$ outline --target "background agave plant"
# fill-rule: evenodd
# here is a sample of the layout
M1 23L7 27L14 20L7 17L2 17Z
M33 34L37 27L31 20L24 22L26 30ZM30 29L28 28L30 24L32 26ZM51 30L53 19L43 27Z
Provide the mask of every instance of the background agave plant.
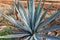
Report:
M55 19L58 18L56 17L60 15L60 10L56 9L56 10L55 14L51 15L51 17L47 19L47 20L42 22L42 21L45 17L50 8L51 8L52 4L50 5L44 13L45 14L42 13L44 6L45 0L43 2L42 7L40 4L41 2L43 0L40 0L40 2L39 2L37 7L35 11L34 0L27 0L28 12L28 16L26 13L24 7L25 6L20 3L19 4L19 9L16 4L15 6L16 8L17 13L18 11L18 15L21 19L22 17L23 24L12 17L5 14L1 15L12 23L17 27L20 29L24 30L24 32L20 32L22 31L18 32L20 33L8 35L2 36L0 36L0 38L18 38L25 37L27 38L23 40L41 40L41 37L46 38L48 38L48 40L50 39L51 40L60 40L60 38L59 37L51 36L50 36L46 34L42 34L42 32L46 32L58 30L60 29L60 25L52 26L52 27L41 30L40 29L44 27Z

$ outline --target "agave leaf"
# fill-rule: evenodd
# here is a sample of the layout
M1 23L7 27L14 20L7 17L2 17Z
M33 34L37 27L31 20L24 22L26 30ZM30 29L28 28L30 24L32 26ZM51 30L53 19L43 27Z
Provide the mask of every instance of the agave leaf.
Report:
M48 40L57 40L55 39L45 39Z
M32 21L31 23L32 19L32 15L31 10L32 12L31 5L31 0L27 0L28 12L29 23L30 22L29 24L31 29L32 29Z
M51 8L53 4L52 2L51 6L50 4L47 9L44 13L41 18L41 22L43 20L48 12Z
M50 36L45 34L35 34L35 36L39 38L40 37L51 39L53 39L60 40L60 38L54 36Z
M27 0L27 4L28 10L28 17L30 21L31 19L31 10L32 12L31 7L31 1L29 0Z
M12 17L10 16L5 15L7 14L3 14L3 17L10 21L12 23L19 28L20 28L26 31L30 31L28 27L27 29L27 27L22 25L22 24Z
M41 40L40 37L35 36L35 33L34 35L34 39L37 40Z
M45 21L46 22L41 23L37 29L41 29L39 28L43 27L48 24L52 21L58 16L60 15L60 11L57 12Z
M20 3L19 4L20 9L19 10L21 13L22 14L24 15L26 20L28 21L26 22L29 22L28 19L26 12L23 5Z
M31 3L32 13L31 11L32 15L32 30L34 30L33 26L34 28L34 13L35 11L34 0L30 0L33 1Z
M31 36L30 40L34 40L34 38L35 37Z
M19 31L21 30L11 30L8 32L12 33L16 34L14 33L18 34L22 34L22 32ZM29 32L25 31L23 33L30 34Z
M17 7L18 11L19 11L23 14L27 21L28 21L27 15L23 5L18 1L20 0L15 1L17 0L14 0L15 6ZM19 5L19 9L16 4L16 3L20 3L17 5Z
M23 26L23 25L19 23L19 22L12 17L10 16L5 15L7 14L3 14L4 19L5 18L14 24L19 27L22 26ZM19 24L19 25L18 26L18 24Z
M17 7L16 5L16 11L18 12L18 16L21 18L23 18L22 14L20 12Z
M42 11L44 7L45 0L44 1L41 8L40 8L37 19L36 20L35 29L36 29L40 22L42 15Z
M8 32L13 33L18 33L16 34L21 33L23 33L17 30L11 30Z
M19 4L20 7L19 10L23 17L25 21L29 24L29 21L25 10L23 5L20 3Z
M0 38L20 38L25 36L29 36L29 34L12 34L10 35L0 36Z
M40 8L40 4L42 0L40 0L37 7L35 11L35 22L36 20L36 19L38 15Z
M32 32L30 26L28 25L28 23L27 23L27 19L25 19L24 13L21 13L22 12L20 8L20 11L18 10L18 8L16 7L16 10L17 10L18 14L20 15L20 17L22 17L23 18L23 22L24 22L28 30L29 29L29 32ZM21 11L21 12L20 11Z
M42 6L40 8L38 15L37 15L37 20L39 17L40 16L43 15L41 14L43 10L44 6L46 0L43 0L43 3ZM42 0L41 1L42 2ZM40 14L41 14L41 15Z
M23 40L28 40L32 37L29 36L25 39Z
M30 21L31 28L31 30L33 26L34 28L34 13L35 11L34 0L27 0L28 10L28 17Z
M14 2L16 5L19 1L20 0L14 0Z
M43 30L40 31L42 32L46 32L53 31L60 30L60 26L52 26L54 27L47 28Z
M28 5L28 15L31 20L34 20L35 5L34 5L34 0L27 0L27 5ZM33 16L33 18L31 16ZM32 15L30 16L30 15ZM30 17L31 17L31 18Z
M15 3L16 9L16 10L20 16L22 16L23 19L26 25L30 24L29 23L29 21L25 10L23 5L20 3L19 4L19 10L18 8L16 4Z

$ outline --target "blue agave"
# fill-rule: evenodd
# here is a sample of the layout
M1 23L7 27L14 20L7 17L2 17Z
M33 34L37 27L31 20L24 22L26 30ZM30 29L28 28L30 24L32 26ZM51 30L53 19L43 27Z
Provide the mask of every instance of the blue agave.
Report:
M46 34L42 34L41 32L46 32L58 30L60 29L60 26L59 25L50 27L51 28L47 28L43 30L39 30L44 27L55 19L58 18L56 17L60 15L60 10L57 9L55 13L56 14L51 15L51 17L49 17L46 21L42 22L42 21L45 17L47 13L48 15L47 11L48 12L53 4L53 3L50 5L44 13L43 15L42 13L44 6L45 1L43 1L42 7L40 4L41 2L43 0L40 0L40 2L39 2L37 7L35 11L35 9L34 0L27 0L28 12L28 16L26 13L23 5L19 2L19 9L15 3L16 10L18 13L18 15L21 19L22 17L23 24L12 17L5 14L3 14L3 18L4 17L12 23L17 27L20 29L24 30L24 32L20 32L19 34L14 34L10 35L0 36L0 38L18 38L25 37L27 38L23 40L41 40L41 37L46 38L49 40L60 40L60 38L59 37L51 36L50 36Z

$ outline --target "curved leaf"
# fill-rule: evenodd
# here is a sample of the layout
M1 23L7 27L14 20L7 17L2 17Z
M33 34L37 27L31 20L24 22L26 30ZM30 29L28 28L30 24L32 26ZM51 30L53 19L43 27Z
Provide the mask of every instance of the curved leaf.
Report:
M40 22L42 15L42 11L44 7L45 0L44 1L41 8L40 8L37 19L36 20L35 29L36 29Z
M60 15L60 10L57 12L45 21L46 22L41 23L37 29L41 29L39 28L43 27L48 24L56 18L58 18L56 17Z
M53 39L60 40L60 38L52 36L51 36L44 34L35 34L35 36L39 38L40 37L51 39Z
M34 23L34 13L35 11L34 0L27 0L28 10L28 16L30 23L31 28L33 31Z
M40 4L42 0L40 0L36 9L35 12L34 19L34 21L35 23L37 18L41 7Z
M22 24L12 17L10 16L5 15L7 14L3 14L3 17L10 21L12 23L19 28L20 28L26 31L30 31L28 27L27 29L27 27L22 25Z
M50 4L47 9L44 13L41 18L41 21L44 19L47 13L51 8L53 4L52 2L51 6Z
M53 31L60 30L60 26L53 26L49 28L46 28L46 29L39 31L42 32L46 32Z
M14 2L16 5L19 1L20 0L14 0Z
M12 34L10 35L0 36L0 38L19 38L30 35L28 34Z
M40 37L38 37L34 35L34 39L37 40L41 40Z
M42 0L40 0L37 7L35 11L35 21L37 17L41 7L40 4Z
M45 39L48 40L59 40L57 39Z
M32 15L32 30L34 30L33 26L34 28L34 15L35 9L34 0L30 0L33 1L31 3L32 13L31 11Z
M16 10L17 10L18 14L23 18L23 21L24 22L28 30L29 29L29 32L32 32L30 26L28 25L28 23L27 23L27 19L25 18L24 13L21 13L22 11L21 11L21 8L19 12L18 8L16 7ZM21 12L20 12L21 11Z
M29 40L30 38L30 36L25 39L23 40Z
M30 40L34 40L34 39L33 35L30 39Z
M31 24L31 1L29 0L27 0L27 4L28 10L28 18L30 23L28 24L31 26L30 24Z
M29 22L26 12L23 5L20 3L19 4L19 10L21 14L26 18L23 19L27 20L27 24Z

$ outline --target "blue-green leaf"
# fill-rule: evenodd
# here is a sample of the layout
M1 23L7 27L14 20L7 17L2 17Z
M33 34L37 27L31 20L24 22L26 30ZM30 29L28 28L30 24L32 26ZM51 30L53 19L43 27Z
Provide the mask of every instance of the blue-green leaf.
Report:
M34 35L34 39L37 40L41 40L41 38Z
M34 13L35 11L34 0L27 0L28 10L28 17L30 22L30 26L33 31L34 23Z
M34 30L33 26L34 28L34 13L35 11L34 0L30 0L33 1L31 3L32 13L31 11L32 15L32 30Z
M31 36L30 40L34 40L34 38L35 37Z
M39 10L39 13L37 15L37 19L36 20L40 17L38 16L42 16L42 14L41 14L44 8L44 5L46 0L43 0L43 3ZM42 2L42 0L39 1Z
M40 10L40 6L41 8L40 4L42 0L40 0L37 7L35 11L35 22L36 20L36 19Z
M31 1L29 0L27 0L27 4L28 10L28 15L29 23L31 20ZM30 23L28 24L30 25Z
M22 25L22 24L12 17L10 16L5 15L7 14L3 14L3 17L10 21L12 23L19 28L20 28L26 31L30 31L28 27L27 29L27 27Z
M28 17L30 21L31 19L31 10L32 12L31 7L31 0L27 0L27 4L28 10Z
M20 2L19 4L19 10L18 8L16 4L15 3L16 9L16 10L18 13L23 19L23 20L27 27L28 26L29 27L28 23L29 25L29 21L26 13L24 7Z
M41 8L40 8L37 19L36 20L35 29L36 29L40 22L42 16L42 12L44 7L45 0L44 1Z
M34 27L34 13L35 11L34 0L27 0L28 8L28 15L30 22L31 28Z
M21 29L23 25L16 20L12 17L10 16L5 15L7 14L3 14L3 17L10 21L12 23L16 25L14 26L20 27L21 25Z
M19 11L22 12L20 13L24 15L27 21L28 21L28 18L25 10L23 5L20 3L19 4Z
M10 35L0 36L0 38L19 38L30 35L28 34L12 34Z
M30 22L29 24L31 29L32 29L32 21L31 23L32 19L32 15L31 10L32 12L31 5L31 0L27 0L28 12L29 23Z
M13 0L14 2L14 4L18 4L19 0Z
M50 36L45 34L35 34L35 36L39 38L40 37L51 39L53 39L60 40L60 38L54 36Z
M47 28L43 30L40 31L42 32L46 32L53 31L60 30L60 26L56 25L58 26L53 26L49 28Z
M25 11L24 6L18 1L20 0L14 0L14 3L18 10L19 11L23 14L24 14L25 17L28 21L27 15ZM18 5L19 7L20 8L17 7ZM20 10L21 8L21 12ZM20 4L17 4L18 3Z
M28 24L29 24L29 21L25 10L23 5L20 3L19 4L19 10L22 15L24 19L24 21L25 19Z
M51 8L53 4L52 2L51 6L50 4L47 9L44 13L41 18L41 22L43 20L48 12Z
M25 39L23 40L30 40L31 37L29 36Z
M23 20L22 20L25 24L27 28L27 30L28 28L30 32L32 32L30 27L28 23L27 24L27 20L24 15L24 14L20 8L20 12L16 6L16 9L18 13L20 16L20 18L21 16Z
M59 40L57 39L45 39L48 40Z
M57 11L57 12L45 21L46 22L41 23L37 29L39 29L43 27L48 24L56 18L58 18L56 17L60 15L60 10Z

